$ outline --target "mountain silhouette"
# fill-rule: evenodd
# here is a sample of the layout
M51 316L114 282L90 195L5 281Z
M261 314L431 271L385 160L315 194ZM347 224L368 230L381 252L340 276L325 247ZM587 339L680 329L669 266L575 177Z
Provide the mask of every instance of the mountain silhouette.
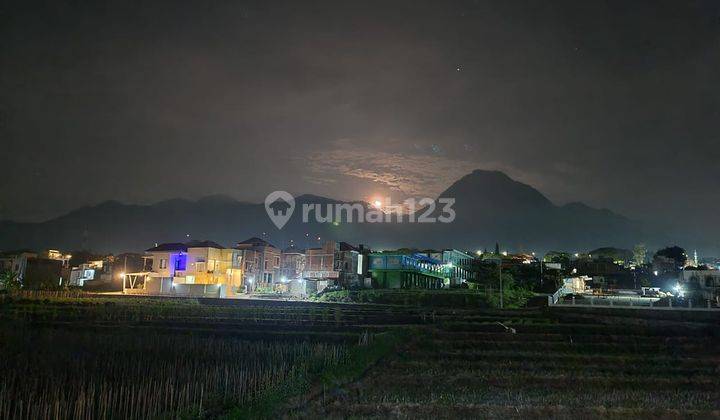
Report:
M305 204L320 204L324 215L326 206L345 202L312 195L301 195L296 198L296 208L290 220L282 230L278 230L268 218L263 203L246 203L226 196L216 195L197 200L171 199L148 205L136 205L110 201L80 208L65 215L41 223L0 222L0 249L5 250L21 248L57 248L65 250L85 249L100 252L140 251L161 242L180 242L192 239L208 239L230 246L249 237L262 237L279 247L286 247L291 242L300 248L317 246L323 241L329 239L365 244L377 249L406 246L446 248L450 247L473 250L492 246L499 241L504 248L517 251L544 251L552 249L581 250L611 245L628 248L639 242L653 243L652 236L643 232L641 224L605 209L595 209L579 202L558 206L532 187L514 180L501 172L476 170L455 182L438 197L454 199L455 220L451 223L414 224L408 223L317 223L311 215L309 223L302 223L302 209ZM428 215L439 216L442 208L441 203ZM371 209L368 203L358 201L365 209Z
M644 232L641 224L605 209L595 209L579 202L557 206L538 191L530 186L512 179L502 172L477 170L460 179L438 196L455 198L456 221L451 224L433 226L433 233L442 237L454 238L461 243L488 246L498 241L513 250L530 252L554 249L579 250L610 244L627 247L644 240L651 240Z

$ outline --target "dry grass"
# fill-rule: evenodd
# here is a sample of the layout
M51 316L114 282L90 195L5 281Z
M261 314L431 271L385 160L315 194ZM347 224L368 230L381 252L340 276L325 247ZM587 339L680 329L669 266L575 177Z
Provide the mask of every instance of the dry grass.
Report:
M120 330L108 333L71 332L51 329L20 329L7 327L0 328L0 353L4 366L0 380L0 419L110 418L151 418L163 414L172 417L191 411L198 414L227 405L242 405L248 403L261 392L317 368L338 363L346 356L346 346L326 343L253 341L222 337L148 333L135 330Z

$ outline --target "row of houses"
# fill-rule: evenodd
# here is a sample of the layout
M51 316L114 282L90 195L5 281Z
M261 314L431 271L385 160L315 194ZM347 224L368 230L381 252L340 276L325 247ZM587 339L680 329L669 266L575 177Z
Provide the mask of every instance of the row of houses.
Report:
M302 249L294 246L282 249L263 239L252 237L227 248L213 241L198 241L159 244L145 251L143 270L124 273L122 289L125 294L165 294L230 297L249 292L290 292L302 295L321 291L328 287L346 288L439 288L456 286L467 280L467 274L461 267L460 262L474 257L459 250L423 252L373 252L363 245L355 246L344 242L326 241L322 246Z
M86 258L76 265L69 267L70 254L59 260L63 272L55 272L56 285L76 286L94 290L117 290L127 294L181 295L231 297L246 293L264 293L289 292L302 295L321 291L329 287L349 289L360 288L422 288L433 289L457 287L468 281L473 281L478 273L474 265L496 257L501 264L526 264L531 257L501 256L487 253L482 257L455 249L417 251L409 249L375 252L362 245L355 246L344 242L328 241L317 247L301 248L294 245L281 249L264 239L253 237L227 247L209 240L157 244L140 254L125 254L116 257ZM33 260L16 253L4 268L24 273L22 266ZM53 259L62 253L53 251ZM23 274L19 274L21 282L27 277Z
M22 283L34 287L50 287L62 285L68 278L70 274L69 260L72 256L53 249L50 249L39 252L28 250L21 250L5 252L0 253L0 271L9 271L15 274L15 277Z
M24 287L31 289L46 289L69 286L82 287L99 290L117 290L121 283L123 273L127 271L134 271L142 269L143 258L141 254L131 253L101 256L84 253L80 255L73 255L52 249L42 251L20 250L0 252L0 272L10 271Z
M185 243L163 243L146 250L144 267L141 271L124 273L122 289L125 294L173 294L229 297L248 292L266 292L293 291L303 294L321 290L330 285L341 285L347 287L362 287L366 270L364 255L369 252L361 246L357 248L343 242L327 241L321 247L302 249L291 247L282 250L264 239L253 237L227 248L213 241L192 241Z

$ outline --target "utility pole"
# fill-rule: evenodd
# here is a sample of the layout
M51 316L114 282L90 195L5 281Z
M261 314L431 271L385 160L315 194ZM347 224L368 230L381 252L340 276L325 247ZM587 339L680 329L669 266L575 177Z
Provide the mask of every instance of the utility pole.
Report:
M500 286L500 309L503 309L503 289L502 270L502 257L498 266L498 267Z
M633 270L633 277L634 283L634 287L635 289L639 288L637 286L637 274L636 270Z

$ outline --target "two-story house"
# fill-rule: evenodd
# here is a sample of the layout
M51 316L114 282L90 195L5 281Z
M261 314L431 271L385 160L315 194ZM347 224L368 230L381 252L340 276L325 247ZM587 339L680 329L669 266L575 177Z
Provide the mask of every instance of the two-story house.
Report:
M126 273L123 290L133 292L141 287L144 293L151 294L206 295L222 297L228 297L242 291L242 256L236 249L226 248L212 241L192 241L185 243L165 243L146 250L146 257L152 261L150 271L139 273Z
M273 287L273 284L280 281L281 263L281 250L265 240L255 237L236 243L235 250L241 251L240 254L244 262L244 282L250 291L259 287Z

